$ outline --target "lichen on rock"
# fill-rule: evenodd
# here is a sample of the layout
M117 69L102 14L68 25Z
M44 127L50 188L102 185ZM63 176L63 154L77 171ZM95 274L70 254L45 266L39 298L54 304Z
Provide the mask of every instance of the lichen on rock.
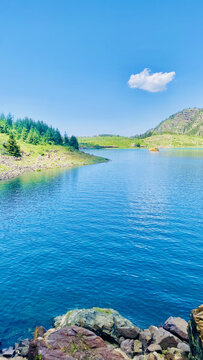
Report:
M94 332L98 335L107 340L112 341L118 343L119 341L120 328L135 328L135 326L132 322L125 318L116 311L112 309L91 308L89 309L73 310L62 316L55 318L54 326L58 329L63 327L76 325L90 330ZM136 327L136 333L139 333L139 328Z

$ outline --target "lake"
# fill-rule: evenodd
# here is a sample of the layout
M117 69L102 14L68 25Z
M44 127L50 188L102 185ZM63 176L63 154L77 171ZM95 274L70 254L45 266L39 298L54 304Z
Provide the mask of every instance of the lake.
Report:
M5 346L25 337L31 337L35 325L51 326L53 317L64 313L73 308L86 308L94 306L114 308L140 327L162 324L170 315L183 317L188 321L190 310L203 303L203 206L202 191L203 169L203 150L163 150L158 153L150 153L147 149L123 150L96 150L91 153L109 158L110 162L67 170L49 171L42 173L28 174L6 182L0 182L0 311L1 315L0 330L0 338Z

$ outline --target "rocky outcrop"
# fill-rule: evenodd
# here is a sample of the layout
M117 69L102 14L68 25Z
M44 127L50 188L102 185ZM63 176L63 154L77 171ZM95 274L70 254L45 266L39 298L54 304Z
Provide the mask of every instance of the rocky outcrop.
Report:
M137 327L134 326L132 322L125 318L116 311L112 309L91 308L89 309L73 310L62 316L55 318L54 326L58 329L68 326L76 325L90 330L92 331L106 340L115 342L119 344L119 337L122 336L132 338L134 339L138 337L138 335L141 330Z
M12 347L2 350L0 360L11 358L18 360L26 359L31 360L108 360L203 360L203 305L191 312L191 319L188 326L189 344L186 329L187 322L183 319L170 317L161 327L151 326L147 329L142 330L131 322L122 316L115 310L95 308L70 311L65 315L55 318L55 328L46 331L42 326L35 328L34 337L32 341L26 339Z
M58 330L52 329L45 333L43 337L39 337L31 342L28 355L28 360L34 360L39 358L43 360L52 360L56 359L61 360L70 360L74 359L81 360L125 360L122 354L114 351L113 347L106 344L103 339L98 336L92 332L86 329L80 327L74 326L70 327L65 327Z
M190 320L188 325L189 343L191 351L190 359L193 360L202 360L203 358L203 304L196 309L191 312L191 315Z

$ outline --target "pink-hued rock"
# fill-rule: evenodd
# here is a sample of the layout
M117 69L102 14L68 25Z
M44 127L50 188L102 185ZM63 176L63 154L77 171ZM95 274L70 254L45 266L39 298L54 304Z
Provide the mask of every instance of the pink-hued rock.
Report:
M89 358L92 360L96 359L105 360L124 360L123 355L115 351L111 347L107 346L105 342L98 336L92 332L86 329L75 326L70 326L57 330L49 331L42 337L38 338L30 343L28 358L30 360L34 360L37 356L41 355L41 360L69 360L74 359L81 360Z

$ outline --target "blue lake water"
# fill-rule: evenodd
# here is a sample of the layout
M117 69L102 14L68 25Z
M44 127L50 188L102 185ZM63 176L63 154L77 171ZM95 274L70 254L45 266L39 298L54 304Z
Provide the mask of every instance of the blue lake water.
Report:
M62 171L55 171L26 175L0 184L0 338L5 346L32 334L35 325L51 326L53 317L74 308L86 308L94 306L115 308L140 327L161 324L171 315L184 317L187 321L191 309L196 307L203 302L203 206L202 191L203 169L203 150L165 150L155 153L139 150L95 150L94 153L109 158L110 162Z

